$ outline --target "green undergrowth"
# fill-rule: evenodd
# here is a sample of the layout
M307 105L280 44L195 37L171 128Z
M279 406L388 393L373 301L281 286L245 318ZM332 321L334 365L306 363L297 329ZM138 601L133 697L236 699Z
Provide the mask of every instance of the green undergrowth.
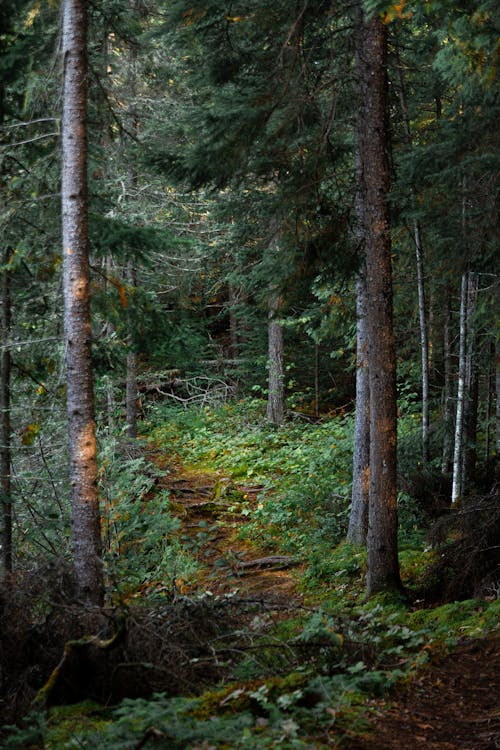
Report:
M332 420L317 425L298 420L277 428L266 422L262 413L262 401L246 401L217 409L183 410L169 408L155 415L149 439L161 449L177 452L187 464L222 473L236 483L256 486L260 489L257 506L242 507L242 514L247 516L247 523L241 527L241 536L253 538L257 531L262 544L271 550L285 547L291 553L296 554L324 539L331 545L339 541L345 533L348 516L352 432L350 418Z
M451 651L462 638L483 638L496 629L500 613L499 601L472 599L430 606L424 595L435 583L429 577L440 554L427 542L418 509L408 494L401 498L399 555L404 592L365 598L366 552L344 542L349 501L352 427L351 418L332 419L316 425L297 420L277 429L265 423L261 402L244 402L215 409L157 409L147 426L149 444L169 457L174 452L196 475L215 474L214 504L222 499L237 509L242 538L259 542L260 547L299 556L304 565L297 584L302 600L284 615L257 610L252 621L243 618L231 631L231 637L213 645L213 659L226 670L218 683L197 695L195 686L184 695L157 694L147 699L128 699L111 708L86 703L34 713L6 736L5 750L63 750L76 747L109 750L137 748L236 750L240 749L349 747L353 738L365 729L369 698L383 695L397 683L411 680L417 669L424 669L431 656ZM196 577L195 554L216 536L224 517L200 527L198 534L185 536L159 480L161 473L141 457L127 456L109 444L102 463L101 490L106 502L105 547L108 577L116 582L116 604L130 609L146 600L153 608L168 601L175 608L171 587L177 577Z
M264 626L252 642L254 648L238 664L233 679L216 685L197 696L170 696L164 692L147 699L127 699L115 707L104 707L90 702L50 709L47 714L34 713L5 740L5 750L36 749L63 750L75 747L108 750L128 750L135 747L196 750L209 747L222 750L253 748L304 748L349 747L349 741L366 727L367 699L383 695L398 682L409 680L416 670L424 668L431 655L450 651L461 637L482 637L495 628L499 613L498 602L462 601L427 610L410 607L402 596L381 595L368 600L346 601L340 608L338 598L325 596L320 604L304 608L292 618L278 622L272 630ZM346 562L348 555L344 548L340 557Z

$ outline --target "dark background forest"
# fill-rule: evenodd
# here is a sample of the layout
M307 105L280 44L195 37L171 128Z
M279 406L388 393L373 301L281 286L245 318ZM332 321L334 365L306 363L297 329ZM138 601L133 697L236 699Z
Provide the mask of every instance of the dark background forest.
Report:
M490 658L498 616L498 460L500 429L498 138L498 7L493 0L242 2L168 0L3 0L0 9L0 311L0 465L2 521L0 611L0 733L8 748L74 747L132 748L361 747L370 726L368 703L421 674L420 670L478 638L478 656L463 652L472 674ZM444 743L425 747L460 747L451 726L476 748L492 748L500 730L488 712L489 735L449 717ZM397 747L397 722L392 736L366 747ZM492 708L469 696L479 718Z

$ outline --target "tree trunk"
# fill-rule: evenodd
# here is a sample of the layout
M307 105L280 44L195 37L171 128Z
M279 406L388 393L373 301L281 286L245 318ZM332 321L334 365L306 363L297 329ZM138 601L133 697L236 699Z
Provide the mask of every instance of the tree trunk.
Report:
M87 83L86 54L86 0L64 0L63 47L62 177L63 263L64 325L65 330L67 403L74 554L74 569L79 596L90 604L101 604L103 600L103 575L101 553L100 522L97 482L97 464L91 347L90 284L88 243L87 158L86 133Z
M284 374L283 361L284 355L283 328L280 322L276 319L282 303L280 296L274 293L270 293L269 302L268 343L269 371L268 384L267 418L273 425L281 425L284 420Z
M429 350L425 298L423 253L421 239L421 232L419 223L414 221L414 235L416 259L420 335L421 363L422 401L422 463L424 470L429 462Z
M475 362L476 340L475 314L477 301L478 283L477 273L468 272L468 279L466 335L466 371L464 413L463 419L464 435L464 450L462 456L463 465L462 472L462 483L464 487L469 479L475 472L477 453L476 447L477 433L478 387L478 370Z
M425 288L424 263L422 241L422 235L420 223L414 218L413 225L413 234L415 249L419 317L421 362L422 408L422 459L423 469L427 466L429 459L429 344L428 329L426 317ZM396 47L397 67L399 82L399 96L405 129L406 143L411 146L412 142L410 122L406 100L403 73L399 57L399 52ZM415 205L415 189L411 186L412 201Z
M485 422L486 424L485 435L485 461L488 465L491 455L491 435L492 411L494 395L495 379L495 343L493 339L488 346L488 367Z
M320 349L319 345L315 340L314 345L314 410L315 418L319 418L320 410Z
M362 547L366 544L368 525L369 492L370 480L370 400L369 383L366 298L366 281L364 271L358 278L356 284L357 343L356 350L356 402L354 431L353 474L350 517L347 538L352 543Z
M468 275L465 271L462 275L460 303L459 354L457 398L455 425L454 450L453 459L452 490L451 502L453 507L457 504L462 494L463 484L462 467L464 429L463 431L465 395L466 367L466 334L467 300Z
M367 591L369 595L381 591L400 587L397 542L397 510L396 459L397 437L396 367L393 325L391 241L387 196L389 188L387 105L387 30L377 14L366 21L363 16L362 3L357 3L357 40L360 45L360 84L365 124L361 131L360 150L365 192L363 209L366 235L367 305L367 318L370 406L370 469L369 514L367 541Z
M11 463L11 435L10 412L10 384L11 362L10 344L11 320L10 271L5 267L2 273L2 315L1 319L2 337L2 345L0 369L0 393L1 425L0 438L1 442L0 455L1 488L2 496L3 520L2 555L4 573L10 573L13 568L12 523ZM7 264L11 256L10 251L4 253L3 263Z
M127 434L129 438L133 439L137 438L137 408L138 388L137 379L138 369L135 327L135 321L132 313L133 293L137 285L137 275L132 260L128 260L127 279L130 291L127 319L127 349L126 372L126 416ZM129 59L129 67L128 84L130 101L127 109L129 132L135 138L137 134L136 89L136 74L137 46L135 40L130 42ZM137 169L133 159L129 158L128 169L128 181L131 188L137 188ZM136 0L131 0L130 7L132 14L137 15L138 11Z
M495 360L495 371L496 369L495 380L496 414L496 427L495 431L496 435L496 453L497 459L500 458L500 339L497 337Z
M451 357L450 334L450 289L448 284L446 288L445 319L443 333L443 358L444 376L443 399L443 422L444 426L442 464L442 474L447 475L452 471L452 424L453 420L451 394Z
M137 403L138 393L137 374L138 370L137 365L136 339L135 332L135 322L130 309L133 302L133 297L129 293L129 311L127 317L127 345L128 349L127 353L126 390L126 415L127 433L128 437L133 439L137 437ZM135 289L137 283L136 272L131 261L129 261L128 268L128 281L131 292Z

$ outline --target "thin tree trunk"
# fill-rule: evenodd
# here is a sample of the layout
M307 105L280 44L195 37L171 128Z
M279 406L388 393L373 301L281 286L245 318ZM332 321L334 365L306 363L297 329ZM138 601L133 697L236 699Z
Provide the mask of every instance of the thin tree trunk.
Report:
M494 381L495 349L494 340L489 344L488 359L487 393L486 398L486 411L485 420L486 424L485 437L485 461L488 465L491 455L491 429L492 411L493 397Z
M495 382L496 412L496 454L497 458L500 458L500 339L497 337L495 360L495 367L496 371Z
M233 361L237 360L239 351L238 320L235 308L238 300L237 292L233 282L229 281L228 287L229 301L229 327L230 341L229 356Z
M133 439L137 438L137 424L138 410L137 406L138 390L137 376L138 372L137 349L136 345L135 322L132 312L132 306L135 302L133 293L137 285L137 275L132 260L129 260L127 270L127 279L131 294L129 294L127 321L127 349L126 372L126 416L127 434L129 438ZM128 84L130 100L128 111L129 131L135 139L137 132L137 113L135 108L136 86L136 69L137 49L135 40L131 42L129 54L129 67ZM137 185L137 169L133 160L129 158L128 169L128 181L130 186L133 190ZM135 16L138 12L136 0L131 0L130 5L131 11Z
M356 402L354 432L353 473L350 516L347 537L348 541L359 546L365 546L368 526L369 491L370 483L370 402L368 356L367 325L366 296L366 283L364 271L358 277L356 284L357 341L356 352Z
M450 289L448 284L446 290L445 317L443 332L443 357L444 377L443 400L443 421L444 427L443 442L442 465L442 473L448 475L452 469L452 424L453 420L451 394L451 357L450 334Z
M475 321L475 314L477 299L477 290L478 284L477 275L469 271L468 276L466 338L466 380L465 384L466 396L464 403L463 425L464 429L464 450L462 456L462 485L465 486L469 478L474 476L477 454L476 450L477 428L478 392L478 372L475 363L476 338Z
M413 235L415 248L418 300L420 338L421 360L422 412L422 459L423 469L427 466L429 459L429 348L428 329L426 315L424 260L421 228L419 222L414 218L413 225ZM399 83L399 96L405 131L406 141L410 146L412 142L410 122L406 100L403 73L398 50L396 46L397 68ZM410 187L413 205L415 205L415 191L413 186Z
M366 231L367 315L370 404L370 470L369 515L367 542L367 591L369 595L388 589L401 588L397 546L397 425L396 366L393 325L391 240L387 196L389 188L388 138L387 29L376 13L368 21L363 18L362 2L357 2L357 40L360 45L360 84L364 113L365 125L361 130L360 150L365 190L364 219Z
M455 425L451 502L453 507L458 503L462 493L462 468L463 444L464 432L463 428L465 395L466 367L466 340L467 299L468 275L466 271L462 274L460 303L459 344L459 355L458 376L457 397Z
M130 309L132 304L134 303L133 296L129 294L129 311L127 315L127 345L128 349L127 353L126 392L126 415L127 433L128 437L133 439L137 437L137 404L138 392L137 373L138 375L136 344L135 327L135 323ZM132 261L129 261L128 268L128 281L130 289L134 290L137 284L136 273Z
M319 418L320 408L320 394L319 381L320 359L320 349L319 345L315 340L314 345L314 408L315 418Z
M12 519L11 464L10 382L11 376L11 361L10 344L11 322L10 271L5 267L2 273L2 316L1 320L2 334L2 347L0 369L0 392L1 426L0 438L1 442L0 455L0 463L3 519L2 556L4 573L12 573L13 565ZM11 256L8 250L4 255L3 263L7 264Z
M422 399L422 461L424 470L429 462L429 363L428 356L429 350L426 314L424 279L423 252L422 247L420 225L415 220L414 225L414 235L416 258L418 298L420 335L421 363Z
M63 261L64 323L65 328L67 403L75 576L79 596L90 604L101 604L103 600L103 574L101 554L100 521L97 482L97 460L91 350L90 287L88 240L87 159L86 132L87 88L86 49L86 0L64 0L63 47L62 177Z
M284 407L284 369L283 362L284 356L283 327L277 318L281 305L281 299L279 295L271 293L269 300L268 343L269 370L268 385L267 418L272 424L279 425L283 423L285 410Z

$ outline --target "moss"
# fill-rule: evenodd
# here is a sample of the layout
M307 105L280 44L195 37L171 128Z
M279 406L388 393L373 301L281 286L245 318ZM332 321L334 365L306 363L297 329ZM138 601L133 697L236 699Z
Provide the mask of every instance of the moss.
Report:
M77 704L53 707L49 710L47 729L44 745L48 750L58 750L78 746L78 737L91 732L99 732L104 730L111 721L110 711L97 703L88 700Z
M441 640L446 642L463 636L472 637L481 637L488 631L498 627L500 611L500 600L489 602L473 599L463 601L450 603L435 608L419 610L409 615L408 622L410 628L430 631L434 639Z
M401 577L405 585L409 588L415 588L424 586L428 588L430 584L428 575L429 567L435 563L438 556L436 550L429 548L408 548L400 550L399 557L401 572Z
M201 695L192 713L197 720L205 720L211 717L248 711L254 712L258 709L261 714L264 704L275 702L280 696L291 693L304 687L308 680L304 673L294 672L284 677L271 677L265 680L256 680L232 683L223 688L207 691Z

